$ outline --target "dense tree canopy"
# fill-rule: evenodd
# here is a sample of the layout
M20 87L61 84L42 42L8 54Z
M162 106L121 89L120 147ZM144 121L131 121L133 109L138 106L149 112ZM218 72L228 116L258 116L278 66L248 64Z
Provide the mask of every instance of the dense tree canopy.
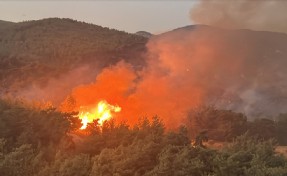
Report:
M218 150L192 145L188 129L184 125L173 131L166 130L158 116L151 119L143 118L135 126L131 127L124 123L117 124L113 121L105 122L103 127L91 124L88 128L89 134L76 132L81 125L74 114L63 114L50 107L44 109L28 106L20 102L11 102L0 100L0 175L11 176L16 176L20 175L27 176L86 176L101 175L106 176L121 175L125 176L144 175L148 176L155 175L174 176L197 175L223 175L234 176L255 175L282 176L287 174L287 159L275 153L273 140L264 140L245 134L236 138L231 144ZM242 117L239 114L239 123ZM226 113L230 115L231 111ZM231 134L234 130L229 131ZM265 127L270 125L262 125Z
M0 89L12 91L17 91L18 89L26 86L32 82L38 85L44 86L50 78L56 78L76 67L80 67L86 64L94 68L100 69L104 67L115 63L122 59L136 66L145 64L142 56L145 51L145 45L148 39L141 36L82 22L69 19L50 18L36 21L29 21L17 23L11 23L2 21L0 29Z

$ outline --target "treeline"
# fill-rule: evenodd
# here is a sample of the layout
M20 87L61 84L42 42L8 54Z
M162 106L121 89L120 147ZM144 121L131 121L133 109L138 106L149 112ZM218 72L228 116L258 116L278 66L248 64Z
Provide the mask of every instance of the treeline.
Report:
M95 124L91 124L88 129L89 135L75 132L81 125L76 117L72 114L66 114L58 112L52 108L38 108L28 107L20 102L13 103L0 100L0 175L11 176L16 176L20 175L25 176L101 176L126 176L143 175L147 176L158 175L170 176L203 175L222 175L235 176L239 175L282 176L287 174L287 159L275 153L274 148L274 142L271 140L262 140L246 134L235 138L230 145L218 150L191 145L190 131L188 127L182 126L174 131L169 131L165 129L164 125L159 118L155 117L150 120L145 118L140 120L137 125L130 127L126 123L116 124L112 121L106 122L101 129Z
M14 23L2 22L0 30L0 88L9 90L10 87L16 90L33 82L47 82L47 78L54 78L70 70L83 64L91 65L92 68L101 68L115 63L122 59L135 65L141 65L144 63L142 56L145 51L145 45L148 39L147 38L117 30L77 21L69 19L50 18L36 21L29 21L18 23Z
M204 106L194 109L189 112L187 119L187 126L189 129L192 138L195 138L196 135L204 131L207 133L209 138L216 141L227 142L231 141L236 137L244 134L245 133L263 140L274 139L281 145L287 145L287 114L280 114L276 117L270 118L258 118L251 121L248 121L246 116L241 113L236 113L230 110L220 110L215 108L211 106Z

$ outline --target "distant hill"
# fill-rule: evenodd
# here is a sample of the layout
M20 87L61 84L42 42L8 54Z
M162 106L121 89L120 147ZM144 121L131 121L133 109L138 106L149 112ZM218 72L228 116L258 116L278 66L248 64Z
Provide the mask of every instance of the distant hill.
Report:
M14 22L4 21L5 20L0 20L0 24L1 26L5 25L9 25L16 24Z
M139 31L134 34L144 37L149 38L153 36L154 35L150 33L145 31Z
M16 24L16 23L11 22L7 21L0 20L0 31L2 28L2 30L6 28Z
M145 46L147 38L117 30L77 21L69 19L50 18L41 20L15 23L0 21L0 90L16 90L20 87L24 87L32 82L36 84L40 83L45 84L49 78L58 76L81 65L85 64L99 69L117 62L121 59L125 60L136 66L143 65L142 55L145 51Z
M245 29L233 30L222 29L205 25L192 25L173 30L156 36L151 38L157 47L162 43L170 48L175 48L171 50L161 49L170 52L164 54L171 57L175 57L180 61L178 63L189 61L186 66L191 74L194 84L198 84L206 93L207 102L213 105L219 106L221 108L230 109L246 113L250 117L271 117L275 114L287 112L287 38L287 34L264 31L254 31Z
M149 33L142 31L132 34L78 21L67 19L52 18L40 20L15 23L0 21L0 94L17 94L24 91L29 98L31 90L36 91L35 87L46 88L40 91L40 98L44 95L51 96L47 93L51 88L52 92L64 90L63 95L79 84L93 82L96 74L103 68L116 63L122 59L130 63L136 68L140 68L145 65L146 47L146 42L162 42L166 45L175 45L172 49L161 51L171 52L165 56L175 57L179 60L198 59L198 61L186 66L189 71L190 77L195 77L195 82L201 85L206 93L208 103L215 104L221 108L230 109L246 113L250 116L270 115L281 112L286 112L287 106L287 68L287 35L282 33L245 30L227 30L204 25L193 25L180 28L148 38ZM205 50L207 55L193 56ZM52 81L53 86L46 86L51 82L51 77L58 81ZM208 63L201 64L201 59Z

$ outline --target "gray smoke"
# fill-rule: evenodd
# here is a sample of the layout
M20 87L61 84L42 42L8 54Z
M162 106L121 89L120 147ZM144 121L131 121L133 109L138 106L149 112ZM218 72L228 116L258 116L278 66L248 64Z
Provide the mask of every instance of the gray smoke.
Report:
M284 32L285 34L287 31L287 14L286 16L287 8L287 1L281 0L202 0L192 8L190 12L191 20L195 23L200 24L204 24L226 28L239 29L248 29L264 31Z
M32 83L28 86L19 90L15 93L14 93L13 97L16 97L21 98L25 100L29 100L43 102L50 102L54 105L56 106L60 104L66 97L71 91L73 88L78 86L82 84L86 84L92 81L96 76L101 69L95 67L94 65L93 68L88 65L81 65L67 72L56 78L49 78L44 87L36 83L30 82Z
M184 97L177 97L179 103L186 97L191 97L199 92L192 91L195 89L200 90L201 104L211 104L222 109L230 109L235 111L244 113L250 118L268 117L287 112L287 71L285 68L287 64L287 35L278 33L266 32L255 32L247 30L227 30L205 26L190 26L163 35L154 40L150 45L150 50L156 55L157 59L156 65L169 74L168 78L174 83L178 83L178 89L182 89L181 86L191 89L186 91Z

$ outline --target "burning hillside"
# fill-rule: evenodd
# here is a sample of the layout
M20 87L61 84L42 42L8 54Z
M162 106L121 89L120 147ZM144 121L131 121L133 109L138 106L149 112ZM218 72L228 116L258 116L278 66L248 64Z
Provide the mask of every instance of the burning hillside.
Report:
M80 111L80 107L97 104L100 100L105 100L113 105L117 105L123 109L117 115L117 120L134 124L139 117L151 117L157 115L161 117L167 126L172 128L180 125L190 110L203 104L211 104L224 109L230 109L247 114L249 117L276 115L281 112L285 112L287 95L285 90L287 85L285 78L287 73L283 66L287 64L285 57L287 52L286 44L287 36L283 34L242 30L226 30L204 26L196 26L183 28L152 38L147 45L149 55L146 59L147 66L140 70L136 69L130 64L122 61L113 66L106 68L98 75L93 83L79 86L74 88L70 95L74 102L72 110Z
M95 60L85 60L85 64L74 65L72 69L60 74L56 77L50 76L42 80L43 85L39 86L32 83L27 87L17 89L18 95L34 100L52 101L57 107L62 101L60 109L66 112L74 111L81 112L81 107L95 107L100 101L104 100L112 105L118 105L122 110L116 114L116 120L123 121L133 124L141 117L151 117L157 115L162 118L167 126L172 128L180 125L190 110L201 105L213 105L222 109L229 109L246 114L249 118L258 117L270 117L286 111L287 97L286 89L287 85L286 77L287 73L285 68L287 51L287 35L282 33L264 32L245 30L228 30L202 25L195 25L181 28L150 38L146 46L147 50L145 54L133 55L134 60L141 60L137 63L146 63L137 65L129 56L127 60L125 55L116 55L112 62L99 55ZM107 66L103 69L95 64L96 60L104 60ZM1 85L8 88L9 84L4 76ZM42 73L49 76L49 69ZM14 81L12 74L8 78ZM33 78L26 80L24 76L22 81L28 81ZM62 97L68 97L64 102ZM15 80L13 84L19 83ZM5 90L0 93L5 94ZM32 74L38 76L40 74Z
M200 0L196 2L168 2L159 10L160 3L133 2L123 3L124 10L114 2L86 2L68 3L47 2L44 9L57 8L39 13L39 4L28 3L29 10L28 17L31 9L37 9L37 15L64 13L73 12L73 18L84 19L96 12L101 14L90 18L106 24L121 24L126 31L128 26L139 27L140 23L150 18L144 28L170 25L173 19L181 18L171 10L187 10L188 4L192 6L190 13L192 21L200 24L179 28L156 36L142 31L133 34L73 20L55 18L15 23L0 21L0 176L46 176L55 175L79 176L112 175L135 176L174 175L180 176L193 175L210 175L247 176L252 175L287 176L287 158L279 154L287 147L276 147L287 144L287 46L286 2L280 1L243 0L239 1ZM74 7L81 7L93 10L78 13L74 13ZM17 9L13 3L4 13L19 9L21 2L17 2ZM127 17L133 17L137 22L125 21ZM93 9L93 3L97 3L100 10ZM162 14L166 10L172 18ZM154 13L165 20L154 18ZM150 15L145 15L148 7ZM51 3L57 6L48 6Z

